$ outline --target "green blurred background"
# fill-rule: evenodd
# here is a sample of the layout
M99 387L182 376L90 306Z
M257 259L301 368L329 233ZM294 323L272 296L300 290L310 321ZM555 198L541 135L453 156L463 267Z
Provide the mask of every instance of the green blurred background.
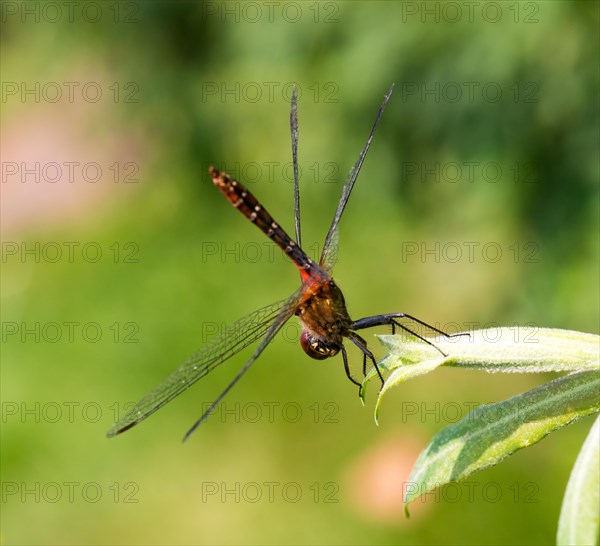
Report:
M334 271L353 318L401 310L448 329L518 324L599 332L598 249L598 2L361 2L207 2L2 3L2 542L6 544L552 544L561 501L571 467L591 421L580 422L474 477L469 486L449 487L414 504L410 520L403 517L400 497L412 463L432 435L477 404L501 400L548 380L541 376L494 376L444 369L398 388L384 400L379 428L373 424L374 386L363 409L338 357L321 363L305 357L298 345L295 318L226 400L224 407L183 446L180 437L239 369L249 352L237 356L137 428L109 441L104 433L129 402L135 402L222 325L291 293L298 285L297 271L214 188L205 171L211 163L240 177L291 234L293 230L288 106L292 83L298 85L304 245L314 255L322 243L346 175L362 147L385 92L394 81L394 91L341 224L339 263ZM367 342L381 355L376 338L369 332ZM351 350L357 374L361 357Z

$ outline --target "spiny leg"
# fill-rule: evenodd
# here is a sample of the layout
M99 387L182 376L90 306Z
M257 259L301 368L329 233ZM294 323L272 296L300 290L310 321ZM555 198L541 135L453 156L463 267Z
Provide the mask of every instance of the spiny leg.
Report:
M351 329L357 330L384 325L390 325L392 329L392 334L395 334L395 330L396 326L400 328L426 343L433 347L445 357L449 356L438 347L434 343L397 321L396 318L406 318L415 322L447 338L451 338L470 334L466 332L450 334L439 329L411 315L404 313L391 313L367 317L354 321L351 325Z
M345 371L347 376L350 380L352 382L361 388L361 384L355 380L352 376L350 372L347 355L345 348L342 345L341 349L344 365Z
M347 336L363 353L363 375L367 376L366 375L366 365L367 357L370 358L378 374L383 386L384 380L375 358L371 351L368 349L366 341L361 337L357 334L352 332Z

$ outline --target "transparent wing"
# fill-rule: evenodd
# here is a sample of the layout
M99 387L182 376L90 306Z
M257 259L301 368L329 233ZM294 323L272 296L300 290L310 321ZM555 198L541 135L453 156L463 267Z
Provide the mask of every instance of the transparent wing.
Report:
M256 360L282 327L293 314L298 301L294 301L294 305L289 306L287 305L283 307L279 314L275 319L259 345L251 357L220 395L194 424L184 436L183 441L186 441L191 434L206 420L221 401ZM301 293L298 290L298 295Z
M290 117L290 126L292 145L293 168L294 178L294 211L296 238L296 242L301 248L300 204L299 182L298 165L298 139L299 133L297 111L297 96L296 87L294 87L292 93Z
M130 411L111 427L107 434L109 438L129 429L145 419L177 396L222 363L253 343L267 332L285 316L289 318L297 305L300 297L300 290L290 297L262 308L225 327L222 331L212 338L195 353L186 360L172 373L149 393Z
M380 107L369 137L356 163L350 172L348 177L342 189L341 197L330 228L326 237L320 261L320 264L324 265L330 262L328 258L328 254L333 251L333 247L337 247L337 233L338 225L355 183L373 138L376 129L391 95L393 90L394 85L392 84Z
M326 271L331 274L334 268L338 261L339 235L339 230L336 229L333 234L329 244L328 253L323 252L320 265L325 268Z

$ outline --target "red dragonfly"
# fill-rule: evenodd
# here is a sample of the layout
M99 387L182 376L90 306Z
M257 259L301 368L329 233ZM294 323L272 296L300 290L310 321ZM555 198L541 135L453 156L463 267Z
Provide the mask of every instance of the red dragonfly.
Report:
M288 298L260 309L226 327L183 363L170 375L111 427L107 434L109 438L125 431L141 422L221 364L249 345L262 338L254 352L235 377L207 410L186 433L184 441L204 422L229 391L248 370L292 315L297 315L303 326L300 342L303 349L311 358L322 359L332 357L341 352L346 374L351 381L360 387L360 383L351 376L344 339L348 339L363 352L363 376L366 372L367 360L371 361L383 383L383 378L373 355L364 339L357 334L358 330L383 325L390 325L393 332L398 327L421 339L446 355L430 341L400 323L397 319L409 319L445 337L457 334L447 334L405 313L384 314L353 320L349 316L343 295L330 273L337 257L338 225L380 120L393 90L393 84L381 105L367 141L345 183L333 220L326 237L319 264L312 260L300 247L300 207L297 154L298 132L296 91L293 92L290 119L294 176L296 242L287 234L247 188L227 174L210 167L209 172L213 182L229 202L264 233L289 256L299 270L302 282L301 287Z

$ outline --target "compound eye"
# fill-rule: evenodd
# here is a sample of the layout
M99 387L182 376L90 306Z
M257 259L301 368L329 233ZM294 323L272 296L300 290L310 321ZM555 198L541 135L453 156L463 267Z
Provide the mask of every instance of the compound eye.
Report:
M322 360L335 355L338 351L338 348L333 348L327 345L322 341L308 332L307 330L303 330L300 339L301 346L305 353L312 358L319 360Z

